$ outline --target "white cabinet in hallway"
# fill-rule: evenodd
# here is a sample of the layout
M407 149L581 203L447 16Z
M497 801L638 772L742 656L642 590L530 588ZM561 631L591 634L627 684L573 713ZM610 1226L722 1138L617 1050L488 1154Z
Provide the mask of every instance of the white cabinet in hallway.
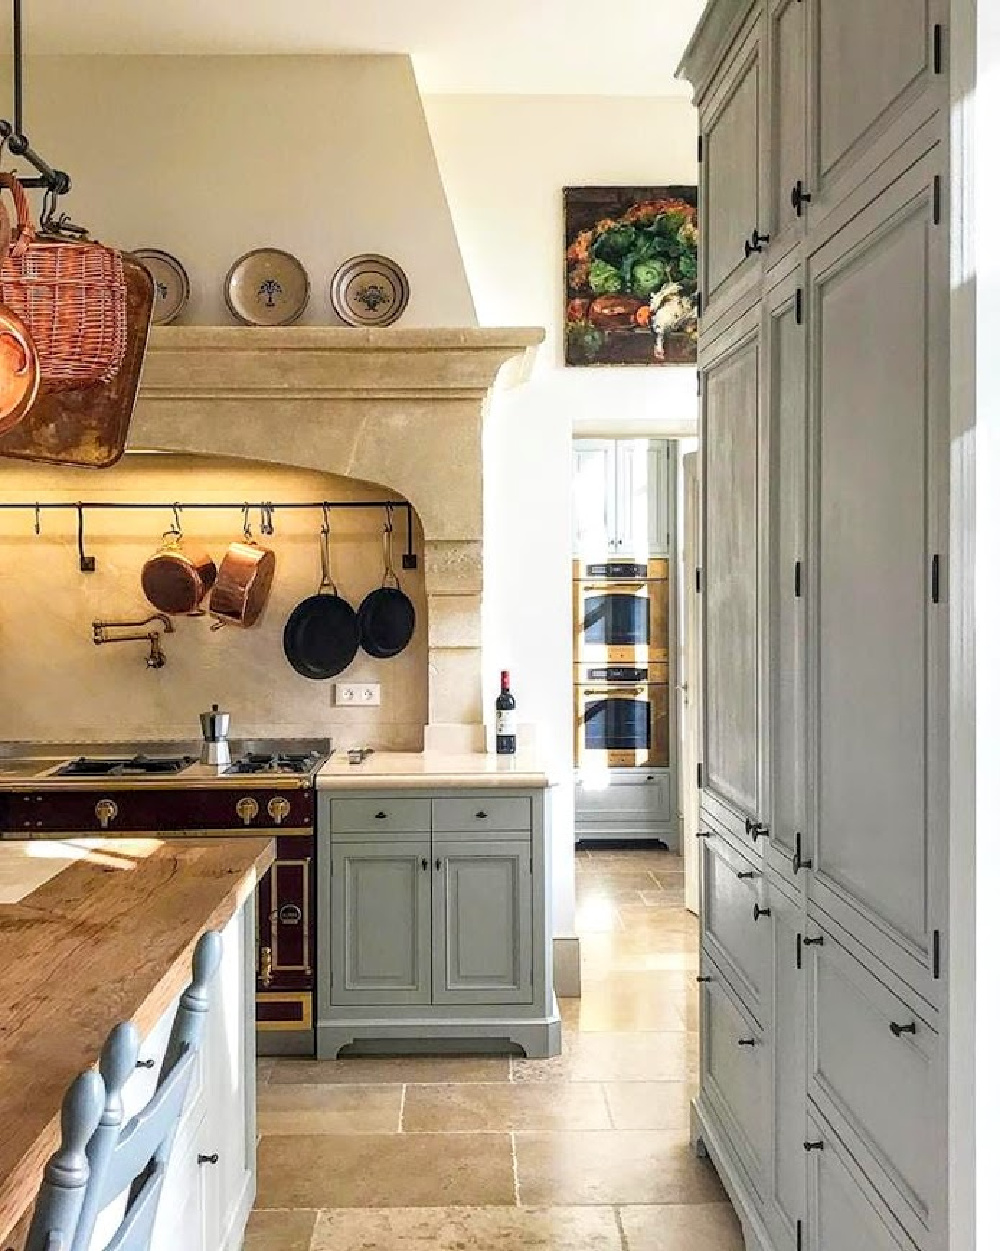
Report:
M574 552L579 556L602 557L613 555L637 558L671 555L672 473L670 441L662 439L609 439L574 439Z
M702 138L701 373L704 558L702 601L705 700L701 805L703 1002L715 1046L704 1049L694 1131L720 1168L753 1251L947 1250L947 988L942 955L948 927L948 616L950 235L948 225L949 136L945 0L714 0L707 8L682 67L694 85ZM766 1057L766 1112L758 1119L751 1070L723 1045L741 1012L756 1025L754 1053ZM747 159L759 155L758 238L736 255L752 201ZM751 886L757 920L747 921Z

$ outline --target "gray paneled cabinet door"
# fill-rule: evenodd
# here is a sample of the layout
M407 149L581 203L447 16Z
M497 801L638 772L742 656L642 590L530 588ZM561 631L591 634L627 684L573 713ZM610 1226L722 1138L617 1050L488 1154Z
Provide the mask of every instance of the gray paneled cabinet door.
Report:
M332 979L332 1002L342 1004L429 1004L431 1000L431 897L430 840L412 838L395 842L333 844L332 853Z
M771 263L801 238L808 210L809 199L806 145L807 81L807 4L802 0L769 0L769 26L768 57L770 80L767 94L769 165L767 204L770 241L766 252Z
M759 317L744 318L717 356L702 368L702 410L704 531L703 628L704 712L704 786L743 814L756 816L760 807L760 761L758 656L759 476L758 452L759 422Z
M934 151L889 188L811 259L809 286L815 348L811 386L815 428L816 521L819 531L815 759L817 820L811 895L935 1003L932 933L946 908L946 872L940 832L947 828L947 619L946 590L948 446L947 438L948 230L935 223L933 180L940 159Z
M433 997L435 1004L520 1003L532 1000L532 925L531 846L529 841L491 841L436 838L434 848L434 948Z

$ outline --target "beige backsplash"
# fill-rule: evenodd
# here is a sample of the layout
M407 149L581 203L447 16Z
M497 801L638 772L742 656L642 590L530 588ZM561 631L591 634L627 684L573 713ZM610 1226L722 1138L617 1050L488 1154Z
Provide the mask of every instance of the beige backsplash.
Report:
M397 510L397 573L417 608L417 630L409 647L394 660L376 661L361 653L340 679L381 682L381 708L344 709L333 706L333 682L314 682L298 676L283 658L282 631L294 604L315 591L319 580L318 512L278 511L271 545L277 553L277 570L270 599L258 626L246 631L228 628L212 632L209 617L176 619L176 633L164 636L165 668L147 669L143 642L94 647L90 623L96 619L136 619L152 611L142 595L139 578L143 561L155 550L170 521L169 507L153 512L110 511L87 514L87 551L98 559L95 573L78 571L74 513L42 512L42 534L36 538L32 512L0 512L0 739L109 739L198 737L198 713L215 701L232 713L232 735L325 735L339 747L362 745L391 750L421 750L428 713L428 643L422 531L415 516L418 571L402 571L400 559L405 546L405 510ZM98 472L0 462L0 501L93 500L351 500L387 498L385 489L347 478L237 460L134 453L112 469ZM340 591L355 605L382 580L381 512L358 509L331 513L333 573ZM204 542L217 561L242 528L239 511L192 511L183 515L185 534Z

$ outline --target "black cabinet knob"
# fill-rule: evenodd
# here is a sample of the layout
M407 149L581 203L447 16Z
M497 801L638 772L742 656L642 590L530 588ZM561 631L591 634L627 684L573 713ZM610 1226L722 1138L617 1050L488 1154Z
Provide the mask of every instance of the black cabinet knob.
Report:
M737 1040L739 1046L752 1048L756 1046L756 1040L752 1037L747 1038L741 1038Z
M136 1068L150 1069L154 1068L156 1063L155 1059L148 1059L144 1060L136 1060Z
M824 946L824 939L821 935L816 937L807 937L803 939L804 945L808 947L815 946Z
M760 908L758 904L754 904L753 914L755 922L759 921L763 917L771 917L771 908Z
M806 860L802 858L802 837L801 832L797 832L795 840L795 852L792 864L794 874L797 875L801 869L812 869L813 863L812 859Z
M742 871L737 873L738 880L751 880L755 877L755 873L752 871Z
M487 819L487 815L488 815L486 811L480 810L475 813L477 819Z
M425 857L421 859L421 867L424 871L428 870L429 866L429 859Z
M711 831L707 830L697 831L695 836L699 839L706 839L711 837Z
M804 205L812 201L812 196L804 190L804 185L801 179L796 181L791 193L791 203L798 217L803 217Z
M211 1154L198 1154L197 1159L198 1164L217 1164L219 1160L219 1154L216 1152Z
M807 1153L814 1151L822 1151L824 1148L824 1141L808 1141L803 1143L804 1149Z
M382 820L387 819L387 814L383 811L378 811L375 815L375 819L379 819Z
M898 1038L905 1034L916 1035L916 1023L912 1022L902 1025L895 1022L890 1022L890 1029L893 1035Z
M698 975L696 978L696 983L701 984L710 983L713 979L707 975Z
M761 234L756 227L751 236L745 243L745 256L748 260L753 253L762 253L764 245L769 242L770 238L769 234Z
M443 862L441 858L435 858L435 870L441 870Z

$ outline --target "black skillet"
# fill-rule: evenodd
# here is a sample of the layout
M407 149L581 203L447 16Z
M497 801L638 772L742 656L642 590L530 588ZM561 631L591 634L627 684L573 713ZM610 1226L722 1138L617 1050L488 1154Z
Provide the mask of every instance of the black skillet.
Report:
M325 519L320 538L322 576L318 592L302 601L294 608L285 625L283 641L286 658L295 671L308 679L323 680L339 674L351 664L358 650L360 637L358 616L349 602L340 596L330 577L329 524Z
M383 543L385 568L382 586L369 593L362 602L357 613L360 630L360 646L372 658L387 659L398 655L409 643L415 630L416 614L412 601L402 590L393 566L392 553L392 520L387 520L383 533Z

